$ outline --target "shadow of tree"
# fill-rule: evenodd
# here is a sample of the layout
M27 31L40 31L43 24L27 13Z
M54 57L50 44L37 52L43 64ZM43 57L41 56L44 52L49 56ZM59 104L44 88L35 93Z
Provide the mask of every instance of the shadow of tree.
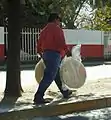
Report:
M4 96L0 103L0 112L6 112L12 109L13 108L14 108L16 102L18 98L19 97L8 97Z
M74 93L67 99L63 99L65 98L61 97L61 95L59 95L55 98L52 100L50 104L55 104L65 102L71 102L75 100L80 100L84 101L89 99L89 97L94 97L95 95L91 93L83 95L76 95L76 93Z
M68 114L60 116L48 117L34 117L31 119L29 120L111 120L111 108L104 108L102 109L97 110L85 111L87 112L76 113Z

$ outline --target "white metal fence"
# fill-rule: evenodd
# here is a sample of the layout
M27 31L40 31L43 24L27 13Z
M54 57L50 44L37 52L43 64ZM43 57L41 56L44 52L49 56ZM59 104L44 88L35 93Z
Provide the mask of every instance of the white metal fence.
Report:
M20 55L21 61L31 61L36 60L34 61L38 60L38 58L36 48L36 44L38 37L39 39L40 29L34 28L23 28L21 32L21 48ZM8 42L8 35L7 28L5 28L5 38L6 52L7 54Z

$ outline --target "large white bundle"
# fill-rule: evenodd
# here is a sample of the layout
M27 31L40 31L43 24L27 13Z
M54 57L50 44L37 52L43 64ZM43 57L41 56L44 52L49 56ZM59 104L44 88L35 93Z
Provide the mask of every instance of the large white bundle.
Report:
M38 84L39 84L43 77L44 73L45 65L43 61L43 59L42 59L36 64L35 69L35 78ZM62 87L65 91L66 88L66 85L62 82Z
M65 59L62 63L60 71L61 80L69 87L72 88L79 88L84 85L86 78L86 71L83 65L80 61L76 60L71 57L69 57L65 58Z
M60 70L60 74L62 82L65 83L68 87L73 88L79 88L83 85L84 85L86 77L86 72L84 67L82 63L76 60L75 60L71 57L66 57L62 63ZM40 84L41 79L42 80L44 72L45 66L42 58L36 65L35 68L35 78L38 84L39 82Z
M35 69L35 78L38 83L40 83L41 79L42 80L44 73L45 65L43 61L43 59L42 59L36 64Z
M80 55L81 51L81 45L77 45L73 47L71 51L72 55L72 58L81 62L82 61L81 58L81 53Z
M81 60L80 51L81 45L78 45L72 48L72 57L65 57L62 62L62 64L60 70L60 74L63 85L64 85L64 82L68 87L73 88L79 88L83 85L84 85L86 77L86 71L83 64L82 65ZM36 64L35 69L35 77L37 82L40 83L41 79L42 80L44 73L45 65L43 61L43 59L42 59Z

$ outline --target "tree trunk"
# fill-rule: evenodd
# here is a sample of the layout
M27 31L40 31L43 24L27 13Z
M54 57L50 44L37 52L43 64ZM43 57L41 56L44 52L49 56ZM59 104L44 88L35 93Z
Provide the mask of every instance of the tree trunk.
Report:
M8 46L7 63L7 68L6 81L5 96L8 96L17 97L21 96L21 86L20 69L20 36L21 26L20 15L21 11L20 13L21 8L20 10L21 5L20 4L20 0L7 0L8 6L7 5L8 9Z

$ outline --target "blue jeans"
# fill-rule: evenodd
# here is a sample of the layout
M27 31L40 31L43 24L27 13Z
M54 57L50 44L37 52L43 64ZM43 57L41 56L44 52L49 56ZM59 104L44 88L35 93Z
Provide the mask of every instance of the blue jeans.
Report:
M59 70L59 69L61 62L61 58L60 53L59 53L55 51L48 50L44 52L43 55L43 59L46 67L44 71L44 75L43 78L40 83L37 91L35 95L36 99L39 95L39 97L43 98L45 92L50 85L53 81L54 79L56 83L61 92L62 92L62 83L60 79Z

